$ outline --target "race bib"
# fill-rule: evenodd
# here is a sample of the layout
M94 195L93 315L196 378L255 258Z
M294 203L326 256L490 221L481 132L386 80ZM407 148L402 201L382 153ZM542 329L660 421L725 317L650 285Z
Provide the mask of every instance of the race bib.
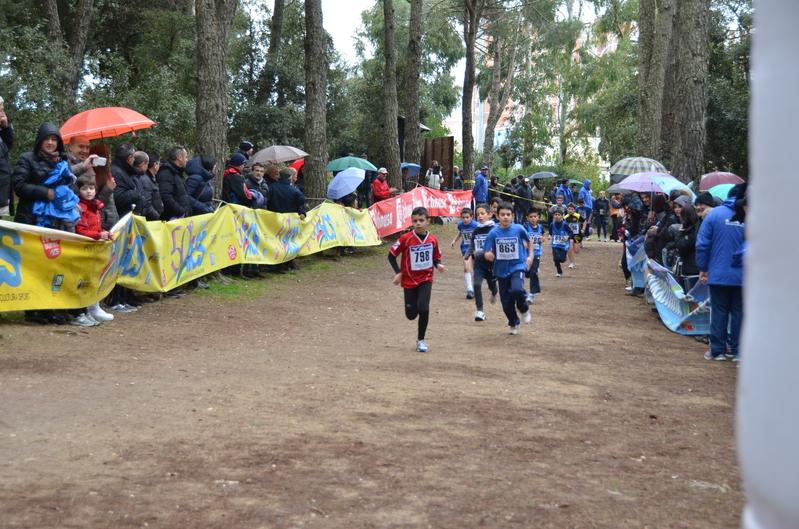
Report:
M463 244L468 245L471 243L473 235L473 231L469 230L471 231L466 231L462 232L462 236Z
M562 235L554 235L553 238L552 244L555 245L563 245L567 242L567 237Z
M496 242L497 254L497 259L502 260L512 260L519 259L519 246L518 248L519 240L515 237L510 238L497 238Z
M533 242L534 250L538 250L541 249L541 238L540 234L536 233L531 234L531 235Z
M411 266L411 270L415 271L426 270L433 267L433 246L432 242L427 244L414 246L410 248Z
M474 239L474 244L476 252L477 251L482 251L483 249L486 237L484 234L483 236L479 236Z
M570 223L568 224L573 234L578 234L579 232L579 223Z

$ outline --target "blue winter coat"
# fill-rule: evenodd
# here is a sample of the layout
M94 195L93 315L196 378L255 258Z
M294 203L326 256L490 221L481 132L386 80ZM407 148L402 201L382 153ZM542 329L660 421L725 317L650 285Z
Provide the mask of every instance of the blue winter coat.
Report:
M484 203L488 202L488 183L485 175L481 170L476 176L474 186L472 190L472 195L474 199L477 204Z
M568 206L569 203L573 203L574 199L572 191L565 185L561 185L557 190L556 195L564 195L564 206Z
M583 198L585 206L593 211L593 199L592 192L590 188L592 181L589 179L585 179L583 188L579 192L578 198Z
M701 225L697 239L696 248L696 261L698 269L702 272L708 272L708 284L722 286L743 286L743 276L742 269L733 266L733 257L740 248L744 239L744 223L729 220L735 213L734 205L737 198L733 197L728 199L720 206L715 208L708 213Z
M193 215L197 215L206 213L210 213L214 211L212 202L214 190L211 181L215 175L203 167L199 156L187 161L185 171L188 175L187 179L185 183Z

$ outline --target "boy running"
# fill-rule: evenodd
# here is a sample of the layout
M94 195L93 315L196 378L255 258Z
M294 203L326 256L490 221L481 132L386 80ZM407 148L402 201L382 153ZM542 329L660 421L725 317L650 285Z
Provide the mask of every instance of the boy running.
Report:
M593 214L593 210L587 207L583 198L578 198L577 204L576 213L582 217L583 223L583 228L581 232L585 240L590 240L590 234L591 230L590 227L593 223L594 218Z
M544 231L543 226L539 224L539 210L534 207L532 207L527 210L526 221L523 226L530 237L533 247L533 261L528 273L530 280L530 289L528 297L528 303L532 303L536 294L540 292L540 283L538 275L540 264L540 257L542 253L542 239L544 235Z
M571 236L573 243L567 246L567 255L570 263L568 267L571 269L575 268L576 264L576 255L579 254L581 247L584 219L580 214L576 212L576 205L573 203L569 203L567 207L567 213L564 217L564 221L567 223L572 235Z
M498 279L501 302L510 327L509 334L517 335L520 321L517 310L522 314L523 321L529 324L532 319L527 301L527 295L524 288L524 280L527 270L531 268L533 257L532 244L526 231L521 225L512 224L513 214L513 208L511 204L504 202L498 208L500 226L495 228L488 234L484 243L485 259L493 263L493 273Z
M404 288L405 312L408 319L413 320L418 316L417 352L428 352L428 347L424 340L429 318L429 309L434 269L444 272L445 268L441 261L441 254L437 239L426 230L429 223L428 212L425 207L417 207L412 212L413 231L406 233L399 238L389 251L388 259L396 275L392 282ZM397 257L402 254L401 268L397 262Z
M471 242L473 233L478 224L472 217L472 210L467 207L462 209L461 214L461 221L457 226L459 232L452 242L450 247L454 248L457 241L460 239L461 241L460 249L464 258L464 276L467 291L466 298L471 300L475 297L473 286L471 266L471 260L465 258L466 251L467 251Z
M488 234L496 225L491 218L490 206L486 204L480 204L475 208L479 226L474 230L471 243L467 251L464 255L464 259L468 260L474 257L474 283L473 288L476 310L474 317L475 321L486 321L486 316L483 310L482 283L484 278L487 282L491 293L490 302L495 304L498 291L497 282L492 271L492 263L485 259L483 249L485 240Z
M567 258L567 250L569 246L569 241L572 236L571 230L568 224L563 220L563 216L561 210L556 210L553 214L553 219L549 227L549 237L552 246L553 258L557 272L557 277L562 277L563 273L561 264L565 262Z

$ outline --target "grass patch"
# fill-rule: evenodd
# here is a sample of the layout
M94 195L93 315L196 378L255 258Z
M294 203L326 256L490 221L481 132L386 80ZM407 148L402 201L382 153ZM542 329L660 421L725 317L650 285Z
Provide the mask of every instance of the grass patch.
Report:
M264 293L272 288L269 284L262 281L246 281L239 279L232 279L231 284L223 284L218 281L211 281L209 290L201 290L197 289L194 293L201 296L210 296L219 297L228 300L239 300L243 298L252 299L258 298Z

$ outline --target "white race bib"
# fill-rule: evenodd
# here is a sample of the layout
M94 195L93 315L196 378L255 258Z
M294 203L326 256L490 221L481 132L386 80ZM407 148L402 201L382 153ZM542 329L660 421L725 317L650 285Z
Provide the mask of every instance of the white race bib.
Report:
M554 235L553 238L552 244L555 245L562 245L566 243L567 237L562 235Z
M569 223L568 225L574 235L579 233L579 223Z
M433 267L433 246L432 242L427 244L413 246L410 248L411 270L415 271L426 270Z
M475 250L478 251L482 251L484 246L485 238L486 240L486 235L480 235L475 238L474 241Z
M466 231L462 232L462 234L463 244L467 245L471 243L473 234L473 230L468 230L470 231Z
M502 260L514 260L519 259L519 241L515 236L510 238L496 238L497 259Z
M531 235L532 241L533 239L534 250L538 250L541 249L541 235L537 233L532 233Z

